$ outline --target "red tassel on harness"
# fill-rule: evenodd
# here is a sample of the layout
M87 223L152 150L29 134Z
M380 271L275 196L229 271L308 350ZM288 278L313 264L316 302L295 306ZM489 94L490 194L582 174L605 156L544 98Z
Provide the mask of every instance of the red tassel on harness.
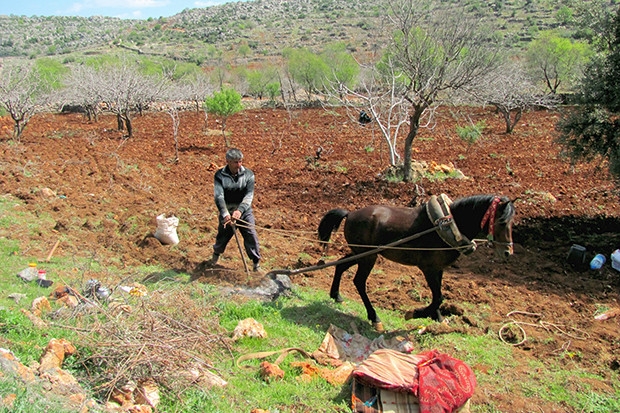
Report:
M479 228L483 230L488 221L488 239L492 241L493 239L493 231L496 213L497 207L501 201L499 197L495 196L491 204L488 208L483 217Z

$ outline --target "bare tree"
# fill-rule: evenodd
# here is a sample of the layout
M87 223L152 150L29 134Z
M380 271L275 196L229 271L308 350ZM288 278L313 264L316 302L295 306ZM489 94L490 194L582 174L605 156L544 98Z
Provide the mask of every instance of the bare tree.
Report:
M552 108L558 103L559 99L556 95L549 94L537 86L520 63L508 61L487 74L484 78L480 79L471 89L471 93L483 104L490 104L494 106L504 119L506 127L504 132L511 133L526 110L533 108Z
M378 128L387 145L390 165L394 166L399 164L401 160L398 150L398 140L401 135L401 129L408 125L408 103L404 96L394 93L400 78L399 74L392 72L390 77L378 72L374 66L364 67L356 89L350 89L343 84L339 84L339 89L336 94L347 109L350 119L358 119L359 107L363 107L373 122L372 127ZM387 82L390 78L392 82L388 86Z
M417 135L421 119L425 112L440 102L441 94L447 97L447 93L463 88L484 76L496 63L497 51L488 37L488 32L482 29L479 16L473 16L463 8L441 8L441 3L425 0L389 0L391 11L391 18L395 31L388 53L389 59L383 61L390 67L389 73L397 73L402 77L402 81L394 82L396 95L409 103L409 131L405 140L404 153L404 181L411 180L411 155L413 141Z
M191 101L194 97L197 91L190 83L177 81L171 81L166 84L162 91L162 100L163 98L162 109L170 116L174 143L175 155L172 162L176 163L179 162L179 137L180 121L179 112L185 108L187 102Z
M432 124L433 109L447 101L452 93L473 83L497 64L497 46L489 37L489 31L484 30L479 16L473 16L460 6L447 7L446 3L429 0L387 0L390 12L387 17L392 35L391 40L380 61L366 67L366 82L359 91L349 89L343 84L338 85L348 94L355 94L357 102L367 106L389 145L393 163L398 159L395 153L399 130L407 123L409 126L404 145L404 181L411 181L411 158L413 142L420 127Z
M77 105L83 108L88 119L98 121L98 117L101 110L100 104L103 100L102 96L103 90L103 86L101 77L97 70L91 66L81 64L73 67L71 73L65 80L64 98L66 99L66 103Z
M188 90L184 94L188 100L194 103L196 111L200 111L202 108L206 97L214 93L216 89L215 88L206 75L201 73L189 78L180 79Z
M207 76L202 73L191 77L182 79L181 80L186 90L184 96L195 105L196 112L204 109L205 120L204 127L207 128L208 112L204 106L204 103L207 96L211 95L215 92L215 88Z
M127 137L133 137L132 118L132 113L147 106L159 98L166 81L165 77L148 76L141 74L137 65L124 61L117 65L107 66L98 71L102 86L101 95L102 100L105 104L107 109L117 116L119 130L127 129Z
M52 89L37 74L32 65L28 64L14 64L12 63L0 66L0 102L7 110L14 122L13 138L19 140L25 128L34 114L41 110L44 106L50 102L52 95Z

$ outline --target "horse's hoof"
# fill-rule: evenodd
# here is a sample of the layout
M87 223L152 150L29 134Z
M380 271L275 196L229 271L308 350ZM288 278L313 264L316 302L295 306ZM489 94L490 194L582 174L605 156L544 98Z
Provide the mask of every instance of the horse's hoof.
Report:
M410 310L405 313L405 320L415 319L422 318L430 318L437 321L441 321L443 318L440 313L439 309L434 311L427 308L420 308L422 309Z
M441 314L440 310L439 309L436 311L436 315L433 317L432 317L435 321L442 322L444 321L444 317Z
M334 297L332 296L331 298L337 303L341 303L345 300L343 298L339 293L338 295Z
M372 322L373 326L376 332L381 333L385 332L384 326L383 326L382 322Z

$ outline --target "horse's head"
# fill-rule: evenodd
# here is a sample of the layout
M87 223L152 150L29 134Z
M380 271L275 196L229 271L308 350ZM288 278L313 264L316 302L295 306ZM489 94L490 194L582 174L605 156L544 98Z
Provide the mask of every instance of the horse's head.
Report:
M487 225L490 242L493 246L497 255L501 257L506 258L513 254L512 224L515 211L513 203L506 197L494 197L483 218L481 225L482 230Z

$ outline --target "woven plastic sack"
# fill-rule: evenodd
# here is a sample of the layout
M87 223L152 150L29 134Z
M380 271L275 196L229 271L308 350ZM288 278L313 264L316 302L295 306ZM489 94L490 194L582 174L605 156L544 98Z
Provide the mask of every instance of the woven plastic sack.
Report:
M353 371L354 386L353 390L352 405L355 412L370 413L380 412L391 413L436 413L465 412L469 411L468 400L473 395L476 384L476 378L471 368L461 361L434 350L414 355L405 354L389 349L379 349L374 352Z
M154 235L162 244L169 245L175 245L179 243L178 235L176 230L180 221L176 216L166 217L164 213L156 217L157 224L157 228Z

